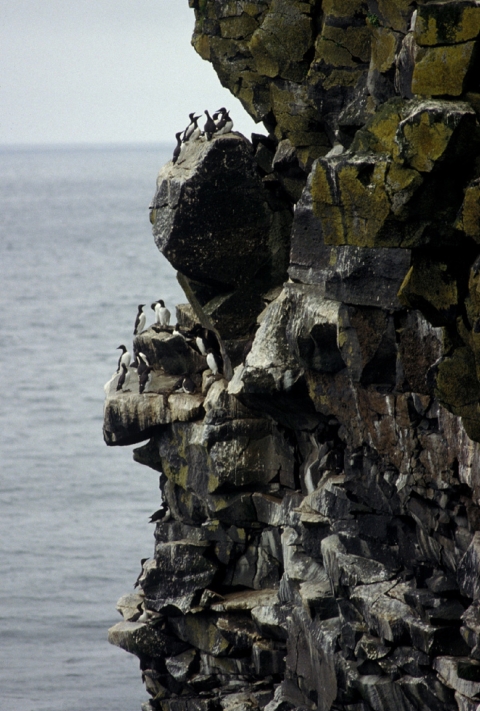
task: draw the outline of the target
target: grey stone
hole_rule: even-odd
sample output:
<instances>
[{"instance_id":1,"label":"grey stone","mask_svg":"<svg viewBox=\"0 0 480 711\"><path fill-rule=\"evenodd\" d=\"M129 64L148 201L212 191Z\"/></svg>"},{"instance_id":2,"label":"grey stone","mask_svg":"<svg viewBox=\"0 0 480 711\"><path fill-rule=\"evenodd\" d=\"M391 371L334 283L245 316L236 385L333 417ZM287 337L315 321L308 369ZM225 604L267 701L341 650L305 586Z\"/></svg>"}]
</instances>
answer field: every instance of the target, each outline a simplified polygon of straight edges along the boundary
<instances>
[{"instance_id":1,"label":"grey stone","mask_svg":"<svg viewBox=\"0 0 480 711\"><path fill-rule=\"evenodd\" d=\"M182 682L186 681L193 663L196 657L196 653L192 648L176 656L168 657L165 660L165 665L169 673L173 676L176 681Z\"/></svg>"},{"instance_id":2,"label":"grey stone","mask_svg":"<svg viewBox=\"0 0 480 711\"><path fill-rule=\"evenodd\" d=\"M152 203L155 221L153 231L157 246L173 265L188 277L227 288L238 285L252 279L261 267L271 280L281 280L286 268L288 233L277 232L277 225L268 202L268 196L260 178L256 172L251 144L241 135L230 134L208 141L198 141L187 145L183 157L176 164L168 163L158 175L156 193Z\"/></svg>"},{"instance_id":3,"label":"grey stone","mask_svg":"<svg viewBox=\"0 0 480 711\"><path fill-rule=\"evenodd\" d=\"M116 608L120 613L124 620L133 622L139 619L142 612L142 607L144 600L143 594L133 593L122 596L117 602Z\"/></svg>"},{"instance_id":4,"label":"grey stone","mask_svg":"<svg viewBox=\"0 0 480 711\"><path fill-rule=\"evenodd\" d=\"M190 375L205 370L207 366L204 357L192 348L182 335L173 335L170 331L158 330L160 327L153 326L134 338L134 349L136 353L141 352L146 356L149 363L155 368L161 368L165 374L181 376L188 373Z\"/></svg>"},{"instance_id":5,"label":"grey stone","mask_svg":"<svg viewBox=\"0 0 480 711\"><path fill-rule=\"evenodd\" d=\"M476 599L480 597L480 579L478 575L478 571L480 564L480 533L478 530L474 535L473 539L468 549L462 558L459 564L457 574L458 580L461 588L466 595L471 598Z\"/></svg>"},{"instance_id":6,"label":"grey stone","mask_svg":"<svg viewBox=\"0 0 480 711\"><path fill-rule=\"evenodd\" d=\"M444 656L445 657L437 657L433 662L433 666L445 684L460 694L469 698L475 698L480 699L480 662L468 658Z\"/></svg>"},{"instance_id":7,"label":"grey stone","mask_svg":"<svg viewBox=\"0 0 480 711\"><path fill-rule=\"evenodd\" d=\"M292 242L289 274L292 279L308 284L319 284L325 297L349 304L378 307L387 309L398 310L402 308L397 296L398 292L410 266L411 258L410 250L397 248L368 248L349 246L332 247L324 244L321 222L314 214L312 204L311 176L296 208L292 232Z\"/></svg>"},{"instance_id":8,"label":"grey stone","mask_svg":"<svg viewBox=\"0 0 480 711\"><path fill-rule=\"evenodd\" d=\"M204 556L207 547L206 543L199 543L187 540L156 544L155 559L144 566L143 573L139 580L141 586L145 594L145 599L149 608L160 612L172 606L184 613L188 611L196 594L209 585L215 573L216 566Z\"/></svg>"},{"instance_id":9,"label":"grey stone","mask_svg":"<svg viewBox=\"0 0 480 711\"><path fill-rule=\"evenodd\" d=\"M108 636L108 641L112 644L121 648L128 652L139 656L143 655L145 656L162 658L169 654L178 654L186 649L186 645L174 636L166 634L155 627L144 623L123 621L118 623L109 629Z\"/></svg>"}]
</instances>

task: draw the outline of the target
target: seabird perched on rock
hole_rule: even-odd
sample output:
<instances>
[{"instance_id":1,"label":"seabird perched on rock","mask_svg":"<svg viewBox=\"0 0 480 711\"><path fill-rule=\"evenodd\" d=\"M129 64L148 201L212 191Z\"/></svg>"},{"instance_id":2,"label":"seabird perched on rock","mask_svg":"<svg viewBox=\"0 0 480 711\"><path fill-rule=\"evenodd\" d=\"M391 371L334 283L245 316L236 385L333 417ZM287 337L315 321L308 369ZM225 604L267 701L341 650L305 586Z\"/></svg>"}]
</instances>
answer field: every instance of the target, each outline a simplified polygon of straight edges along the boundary
<instances>
[{"instance_id":1,"label":"seabird perched on rock","mask_svg":"<svg viewBox=\"0 0 480 711\"><path fill-rule=\"evenodd\" d=\"M153 369L151 366L147 365L145 369L139 377L139 394L142 394L148 389L152 379L152 373Z\"/></svg>"},{"instance_id":2,"label":"seabird perched on rock","mask_svg":"<svg viewBox=\"0 0 480 711\"><path fill-rule=\"evenodd\" d=\"M183 136L183 144L191 140L196 140L200 135L200 129L197 124L198 120L202 115L196 116L195 117L194 113L190 113L189 116L190 120L189 124L185 130Z\"/></svg>"},{"instance_id":3,"label":"seabird perched on rock","mask_svg":"<svg viewBox=\"0 0 480 711\"><path fill-rule=\"evenodd\" d=\"M134 588L137 588L140 584L140 580L143 575L144 571L144 564L150 559L146 558L142 558L141 561L141 571L137 578L136 582L134 584Z\"/></svg>"},{"instance_id":4,"label":"seabird perched on rock","mask_svg":"<svg viewBox=\"0 0 480 711\"><path fill-rule=\"evenodd\" d=\"M233 126L233 122L228 112L224 107L217 112L221 113L221 117L217 124L217 135L224 135L232 131Z\"/></svg>"},{"instance_id":5,"label":"seabird perched on rock","mask_svg":"<svg viewBox=\"0 0 480 711\"><path fill-rule=\"evenodd\" d=\"M207 354L207 346L202 336L203 335L198 334L195 339L195 342L200 353L202 355L206 356Z\"/></svg>"},{"instance_id":6,"label":"seabird perched on rock","mask_svg":"<svg viewBox=\"0 0 480 711\"><path fill-rule=\"evenodd\" d=\"M191 336L195 338L195 343L200 354L206 356L208 348L212 348L212 350L217 351L219 350L218 340L213 332L197 323L191 331Z\"/></svg>"},{"instance_id":7,"label":"seabird perched on rock","mask_svg":"<svg viewBox=\"0 0 480 711\"><path fill-rule=\"evenodd\" d=\"M144 353L140 352L139 353L137 357L137 373L139 377L145 372L146 368L150 366L149 362L147 358Z\"/></svg>"},{"instance_id":8,"label":"seabird perched on rock","mask_svg":"<svg viewBox=\"0 0 480 711\"><path fill-rule=\"evenodd\" d=\"M171 513L170 509L167 504L163 502L160 508L150 516L149 522L152 523L163 522L167 522L171 517Z\"/></svg>"},{"instance_id":9,"label":"seabird perched on rock","mask_svg":"<svg viewBox=\"0 0 480 711\"><path fill-rule=\"evenodd\" d=\"M177 145L174 150L172 158L172 162L175 164L179 158L182 146L182 142L181 137L183 132L179 132L175 134L177 141Z\"/></svg>"},{"instance_id":10,"label":"seabird perched on rock","mask_svg":"<svg viewBox=\"0 0 480 711\"><path fill-rule=\"evenodd\" d=\"M134 335L138 335L144 330L146 321L146 315L143 310L145 304L139 304L138 307L138 311L135 322L134 329Z\"/></svg>"},{"instance_id":11,"label":"seabird perched on rock","mask_svg":"<svg viewBox=\"0 0 480 711\"><path fill-rule=\"evenodd\" d=\"M207 110L206 109L204 113L205 113L207 117L207 120L204 126L204 133L207 139L208 140L212 140L211 139L213 135L216 131L216 127L215 123Z\"/></svg>"},{"instance_id":12,"label":"seabird perched on rock","mask_svg":"<svg viewBox=\"0 0 480 711\"><path fill-rule=\"evenodd\" d=\"M129 367L131 360L131 356L127 349L125 345L121 345L116 349L121 349L122 353L119 358L118 362L117 373L119 373L121 369L121 364L125 364L127 368Z\"/></svg>"},{"instance_id":13,"label":"seabird perched on rock","mask_svg":"<svg viewBox=\"0 0 480 711\"><path fill-rule=\"evenodd\" d=\"M211 348L209 348L206 356L207 364L210 369L214 375L218 375L220 368L219 363L216 356Z\"/></svg>"},{"instance_id":14,"label":"seabird perched on rock","mask_svg":"<svg viewBox=\"0 0 480 711\"><path fill-rule=\"evenodd\" d=\"M130 378L130 374L126 366L123 362L121 365L122 371L119 377L116 389L117 392L126 388L129 382Z\"/></svg>"},{"instance_id":15,"label":"seabird perched on rock","mask_svg":"<svg viewBox=\"0 0 480 711\"><path fill-rule=\"evenodd\" d=\"M189 376L185 376L182 381L182 388L184 393L189 394L194 394L196 390L196 386L194 382Z\"/></svg>"},{"instance_id":16,"label":"seabird perched on rock","mask_svg":"<svg viewBox=\"0 0 480 711\"><path fill-rule=\"evenodd\" d=\"M157 324L164 327L169 325L171 316L170 311L166 308L163 300L159 300L151 305L151 308L155 311L156 323Z\"/></svg>"}]
</instances>

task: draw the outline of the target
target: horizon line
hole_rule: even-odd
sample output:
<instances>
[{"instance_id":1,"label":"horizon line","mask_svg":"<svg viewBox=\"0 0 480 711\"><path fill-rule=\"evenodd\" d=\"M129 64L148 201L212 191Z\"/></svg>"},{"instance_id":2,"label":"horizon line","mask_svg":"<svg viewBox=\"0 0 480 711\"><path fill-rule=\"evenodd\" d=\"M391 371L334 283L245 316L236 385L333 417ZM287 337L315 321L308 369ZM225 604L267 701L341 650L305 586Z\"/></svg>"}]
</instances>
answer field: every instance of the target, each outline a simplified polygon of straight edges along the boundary
<instances>
[{"instance_id":1,"label":"horizon line","mask_svg":"<svg viewBox=\"0 0 480 711\"><path fill-rule=\"evenodd\" d=\"M162 140L164 141L142 141L132 142L134 141L122 142L115 141L107 142L84 142L32 143L0 143L0 152L12 151L31 150L58 150L71 149L75 150L90 149L105 149L132 148L130 149L151 147L152 148L168 148L174 144L174 141Z\"/></svg>"}]
</instances>

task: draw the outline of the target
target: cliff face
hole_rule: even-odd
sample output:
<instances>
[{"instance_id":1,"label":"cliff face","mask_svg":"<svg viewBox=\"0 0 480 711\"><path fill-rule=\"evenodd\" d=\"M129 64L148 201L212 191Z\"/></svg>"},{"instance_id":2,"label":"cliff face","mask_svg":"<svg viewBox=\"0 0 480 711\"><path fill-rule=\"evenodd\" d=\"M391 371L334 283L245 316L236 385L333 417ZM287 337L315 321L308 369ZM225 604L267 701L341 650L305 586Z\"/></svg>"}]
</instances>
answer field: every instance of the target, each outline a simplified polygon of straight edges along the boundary
<instances>
[{"instance_id":1,"label":"cliff face","mask_svg":"<svg viewBox=\"0 0 480 711\"><path fill-rule=\"evenodd\" d=\"M177 307L178 322L188 330L200 324L216 334L224 370L215 377L191 340L152 326L135 339L135 350L144 352L156 369L149 393L123 392L107 396L104 431L107 444L145 443L134 451L136 460L159 471L161 492L173 516L156 525L154 556L144 564L137 592L118 601L124 620L110 630L110 640L138 656L150 699L143 708L166 711L318 708L322 711L478 710L480 695L480 413L479 409L480 307L480 214L478 45L480 6L470 0L415 5L397 0L361 4L342 0L325 2L192 0L196 21L193 43L199 54L213 63L220 79L270 133L250 141L235 133L189 144L176 164L168 163L160 172L151 212L156 244L176 268L190 304ZM185 372L195 381L195 393L181 392L174 386Z\"/></svg>"}]
</instances>

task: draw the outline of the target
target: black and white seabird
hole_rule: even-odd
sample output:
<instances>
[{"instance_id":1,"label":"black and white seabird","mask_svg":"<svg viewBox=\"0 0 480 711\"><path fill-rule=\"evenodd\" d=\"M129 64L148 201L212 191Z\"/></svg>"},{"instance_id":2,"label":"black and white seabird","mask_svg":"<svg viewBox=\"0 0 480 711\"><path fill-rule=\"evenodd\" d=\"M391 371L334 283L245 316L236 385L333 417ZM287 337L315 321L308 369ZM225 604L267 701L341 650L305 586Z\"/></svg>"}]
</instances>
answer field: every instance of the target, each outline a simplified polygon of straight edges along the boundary
<instances>
[{"instance_id":1,"label":"black and white seabird","mask_svg":"<svg viewBox=\"0 0 480 711\"><path fill-rule=\"evenodd\" d=\"M125 345L121 345L116 349L121 349L122 353L119 358L118 362L117 373L119 373L121 369L121 364L125 364L127 368L129 367L131 360L131 356L127 349Z\"/></svg>"},{"instance_id":2,"label":"black and white seabird","mask_svg":"<svg viewBox=\"0 0 480 711\"><path fill-rule=\"evenodd\" d=\"M184 393L189 394L194 394L196 390L196 386L194 382L189 376L185 376L182 381L182 388Z\"/></svg>"},{"instance_id":3,"label":"black and white seabird","mask_svg":"<svg viewBox=\"0 0 480 711\"><path fill-rule=\"evenodd\" d=\"M222 117L217 127L217 135L224 135L231 132L233 128L233 122L230 117L229 112L225 112Z\"/></svg>"},{"instance_id":4,"label":"black and white seabird","mask_svg":"<svg viewBox=\"0 0 480 711\"><path fill-rule=\"evenodd\" d=\"M211 140L212 137L216 130L216 126L214 121L207 110L206 109L204 113L205 113L207 117L207 120L204 126L204 133L207 139L207 140Z\"/></svg>"},{"instance_id":5,"label":"black and white seabird","mask_svg":"<svg viewBox=\"0 0 480 711\"><path fill-rule=\"evenodd\" d=\"M175 164L179 158L182 146L182 142L181 137L183 132L179 132L175 134L177 141L177 145L174 150L172 158L172 162Z\"/></svg>"},{"instance_id":6,"label":"black and white seabird","mask_svg":"<svg viewBox=\"0 0 480 711\"><path fill-rule=\"evenodd\" d=\"M147 365L145 369L139 377L139 393L142 394L148 389L152 379L152 373L153 369L151 366Z\"/></svg>"},{"instance_id":7,"label":"black and white seabird","mask_svg":"<svg viewBox=\"0 0 480 711\"><path fill-rule=\"evenodd\" d=\"M137 588L140 584L140 580L142 577L144 573L144 564L150 559L146 558L142 558L141 561L141 571L137 578L137 579L134 585L134 588Z\"/></svg>"},{"instance_id":8,"label":"black and white seabird","mask_svg":"<svg viewBox=\"0 0 480 711\"><path fill-rule=\"evenodd\" d=\"M207 346L202 336L200 334L196 336L195 341L195 342L200 353L205 356L207 355Z\"/></svg>"},{"instance_id":9,"label":"black and white seabird","mask_svg":"<svg viewBox=\"0 0 480 711\"><path fill-rule=\"evenodd\" d=\"M141 352L137 355L137 373L139 377L145 372L146 368L150 366L149 362L145 354Z\"/></svg>"},{"instance_id":10,"label":"black and white seabird","mask_svg":"<svg viewBox=\"0 0 480 711\"><path fill-rule=\"evenodd\" d=\"M171 513L170 509L167 504L163 502L160 508L150 516L149 522L152 523L163 522L167 522L171 517Z\"/></svg>"},{"instance_id":11,"label":"black and white seabird","mask_svg":"<svg viewBox=\"0 0 480 711\"><path fill-rule=\"evenodd\" d=\"M219 373L219 364L216 356L211 348L209 348L207 352L206 358L207 364L210 369L215 376Z\"/></svg>"},{"instance_id":12,"label":"black and white seabird","mask_svg":"<svg viewBox=\"0 0 480 711\"><path fill-rule=\"evenodd\" d=\"M202 115L195 116L193 112L189 114L190 122L184 132L182 140L184 144L190 140L196 140L200 135L200 129L197 124L198 120Z\"/></svg>"},{"instance_id":13,"label":"black and white seabird","mask_svg":"<svg viewBox=\"0 0 480 711\"><path fill-rule=\"evenodd\" d=\"M134 329L134 335L138 335L144 330L146 321L146 315L143 310L145 304L139 304L138 307L138 311L135 322Z\"/></svg>"},{"instance_id":14,"label":"black and white seabird","mask_svg":"<svg viewBox=\"0 0 480 711\"><path fill-rule=\"evenodd\" d=\"M164 327L169 325L171 316L170 311L166 308L163 300L159 300L151 305L151 308L155 311L156 323L157 324Z\"/></svg>"},{"instance_id":15,"label":"black and white seabird","mask_svg":"<svg viewBox=\"0 0 480 711\"><path fill-rule=\"evenodd\" d=\"M117 384L116 391L120 391L127 387L130 379L130 374L126 366L123 362L121 365L122 371L120 374Z\"/></svg>"}]
</instances>

